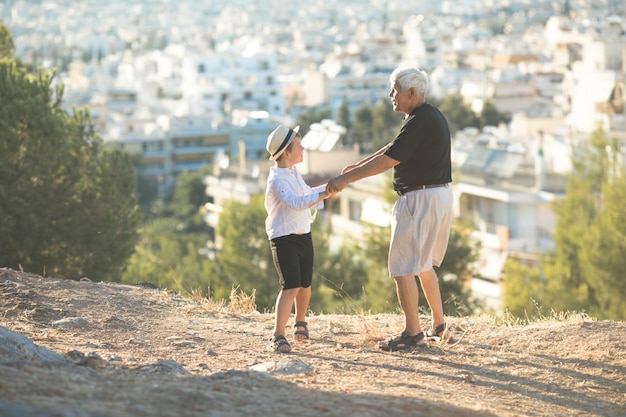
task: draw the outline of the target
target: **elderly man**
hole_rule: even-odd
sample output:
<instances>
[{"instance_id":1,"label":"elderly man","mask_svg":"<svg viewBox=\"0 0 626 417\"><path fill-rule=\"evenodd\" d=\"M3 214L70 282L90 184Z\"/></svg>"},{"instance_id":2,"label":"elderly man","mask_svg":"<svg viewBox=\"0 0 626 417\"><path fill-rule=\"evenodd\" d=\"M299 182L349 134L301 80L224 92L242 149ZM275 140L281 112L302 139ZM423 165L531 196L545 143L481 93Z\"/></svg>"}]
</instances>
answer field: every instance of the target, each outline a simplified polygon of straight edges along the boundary
<instances>
[{"instance_id":1,"label":"elderly man","mask_svg":"<svg viewBox=\"0 0 626 417\"><path fill-rule=\"evenodd\" d=\"M446 252L453 215L452 211L453 199L449 184L452 180L451 173L451 141L449 128L446 119L437 108L425 101L425 95L428 88L428 77L425 72L412 68L398 68L390 75L391 89L389 95L394 110L405 115L400 131L394 140L376 152L360 161L343 169L341 175L330 180L326 189L332 193L340 191L352 182L393 169L393 189L399 196L393 208L392 229L388 263L390 275L395 281L398 300L405 317L405 329L398 335L382 341L379 345L382 350L395 351L422 345L430 338L446 338L450 334L445 323L438 279L432 266L440 266ZM420 325L418 307L419 290L416 280L417 275L432 313L432 328L424 334Z\"/></svg>"}]
</instances>

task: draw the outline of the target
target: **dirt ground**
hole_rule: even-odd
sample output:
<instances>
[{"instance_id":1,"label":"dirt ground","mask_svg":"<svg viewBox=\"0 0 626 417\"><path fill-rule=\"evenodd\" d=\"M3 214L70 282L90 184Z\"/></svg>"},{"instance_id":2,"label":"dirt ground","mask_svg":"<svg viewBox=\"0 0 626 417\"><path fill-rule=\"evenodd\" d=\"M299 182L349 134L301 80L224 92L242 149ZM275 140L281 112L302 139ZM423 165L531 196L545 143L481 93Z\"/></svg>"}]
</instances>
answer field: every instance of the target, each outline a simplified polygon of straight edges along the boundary
<instances>
[{"instance_id":1,"label":"dirt ground","mask_svg":"<svg viewBox=\"0 0 626 417\"><path fill-rule=\"evenodd\" d=\"M548 320L524 326L503 325L488 317L449 317L458 344L430 342L426 347L395 353L378 350L376 341L400 331L403 323L400 315L315 315L308 318L311 341L295 343L291 354L277 354L264 350L272 328L272 314L229 312L225 306L203 300L190 300L164 290L144 286L59 280L0 268L0 417L74 417L297 416L301 417L334 416L626 416L626 322L598 321L581 316L564 320ZM430 317L422 317L424 328L429 328Z\"/></svg>"}]
</instances>

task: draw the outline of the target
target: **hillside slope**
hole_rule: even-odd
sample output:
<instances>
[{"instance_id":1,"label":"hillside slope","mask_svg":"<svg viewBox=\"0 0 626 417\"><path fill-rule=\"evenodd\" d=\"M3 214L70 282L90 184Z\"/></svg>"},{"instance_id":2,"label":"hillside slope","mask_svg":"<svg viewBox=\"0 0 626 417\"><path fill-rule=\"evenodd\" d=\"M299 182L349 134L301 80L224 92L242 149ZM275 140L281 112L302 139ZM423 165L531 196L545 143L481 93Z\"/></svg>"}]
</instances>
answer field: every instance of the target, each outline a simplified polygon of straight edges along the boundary
<instances>
[{"instance_id":1,"label":"hillside slope","mask_svg":"<svg viewBox=\"0 0 626 417\"><path fill-rule=\"evenodd\" d=\"M264 350L274 319L271 314L238 314L206 301L185 299L164 290L116 284L58 280L0 268L0 415L8 417L101 417L312 416L626 416L626 323L577 318L564 321L545 321L523 327L497 326L490 318L449 318L459 344L429 343L427 347L399 353L383 353L376 346L378 340L402 329L401 315L322 315L309 317L312 341L295 344L292 354L278 355ZM424 328L428 328L430 317L423 317Z\"/></svg>"}]
</instances>

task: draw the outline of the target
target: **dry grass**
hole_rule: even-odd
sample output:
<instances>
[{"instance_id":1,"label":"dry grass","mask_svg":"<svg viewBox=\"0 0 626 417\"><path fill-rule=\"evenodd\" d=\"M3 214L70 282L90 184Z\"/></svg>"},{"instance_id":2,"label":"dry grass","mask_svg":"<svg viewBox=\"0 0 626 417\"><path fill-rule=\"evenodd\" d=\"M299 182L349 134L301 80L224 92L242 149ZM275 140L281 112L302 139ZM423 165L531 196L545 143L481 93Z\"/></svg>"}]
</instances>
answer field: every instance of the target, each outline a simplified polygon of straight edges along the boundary
<instances>
[{"instance_id":1,"label":"dry grass","mask_svg":"<svg viewBox=\"0 0 626 417\"><path fill-rule=\"evenodd\" d=\"M195 304L190 305L187 311L194 312L224 313L227 312L233 314L248 314L256 311L255 294L255 290L250 294L246 293L238 287L232 287L228 300L221 299L217 301L210 296L205 296L202 289L196 289L191 291L190 298ZM210 287L206 293L211 294Z\"/></svg>"},{"instance_id":2,"label":"dry grass","mask_svg":"<svg viewBox=\"0 0 626 417\"><path fill-rule=\"evenodd\" d=\"M377 341L383 339L384 337L379 330L375 320L372 319L363 313L359 315L362 323L361 335L365 341Z\"/></svg>"},{"instance_id":3,"label":"dry grass","mask_svg":"<svg viewBox=\"0 0 626 417\"><path fill-rule=\"evenodd\" d=\"M243 314L255 312L256 310L255 296L256 290L253 290L251 294L247 294L243 291L237 286L232 288L229 298L228 307L228 311L234 314Z\"/></svg>"}]
</instances>

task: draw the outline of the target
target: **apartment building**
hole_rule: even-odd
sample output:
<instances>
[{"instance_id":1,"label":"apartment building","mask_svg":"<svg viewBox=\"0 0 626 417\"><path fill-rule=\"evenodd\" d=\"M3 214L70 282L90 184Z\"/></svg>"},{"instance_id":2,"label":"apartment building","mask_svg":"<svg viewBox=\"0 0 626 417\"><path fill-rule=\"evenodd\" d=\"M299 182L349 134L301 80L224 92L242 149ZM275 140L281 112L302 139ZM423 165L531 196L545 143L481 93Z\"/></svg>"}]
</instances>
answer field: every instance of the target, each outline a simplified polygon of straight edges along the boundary
<instances>
[{"instance_id":1,"label":"apartment building","mask_svg":"<svg viewBox=\"0 0 626 417\"><path fill-rule=\"evenodd\" d=\"M158 189L158 196L163 197L171 195L178 175L186 171L196 171L213 163L218 153L230 150L230 138L231 132L228 126L216 124L205 118L199 117L192 117L172 118L165 116L160 116L156 120L152 119L145 121L132 123L126 119L125 131L115 139L107 142L131 154L136 170L138 180L151 184Z\"/></svg>"},{"instance_id":2,"label":"apartment building","mask_svg":"<svg viewBox=\"0 0 626 417\"><path fill-rule=\"evenodd\" d=\"M455 182L453 188L455 196L455 217L468 220L474 225L473 237L482 243L481 258L477 267L477 276L497 282L501 279L502 266L507 258L513 257L525 260L534 260L536 255L553 249L553 232L556 220L550 209L551 201L563 196L566 180L565 176L570 167L556 164L555 157L559 154L558 163L568 159L569 146L557 138L550 137L549 143L532 143L528 146L513 143L495 133L479 132L464 132L457 137L454 152Z\"/></svg>"},{"instance_id":3,"label":"apartment building","mask_svg":"<svg viewBox=\"0 0 626 417\"><path fill-rule=\"evenodd\" d=\"M265 111L274 116L281 117L285 115L285 102L278 76L278 62L276 52L260 52L249 56L244 56L234 53L211 53L193 57L186 57L182 58L181 81L182 99L188 106L189 114L204 115L215 120L229 120L232 111L239 109L250 111Z\"/></svg>"}]
</instances>

